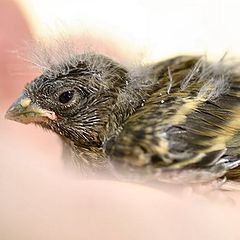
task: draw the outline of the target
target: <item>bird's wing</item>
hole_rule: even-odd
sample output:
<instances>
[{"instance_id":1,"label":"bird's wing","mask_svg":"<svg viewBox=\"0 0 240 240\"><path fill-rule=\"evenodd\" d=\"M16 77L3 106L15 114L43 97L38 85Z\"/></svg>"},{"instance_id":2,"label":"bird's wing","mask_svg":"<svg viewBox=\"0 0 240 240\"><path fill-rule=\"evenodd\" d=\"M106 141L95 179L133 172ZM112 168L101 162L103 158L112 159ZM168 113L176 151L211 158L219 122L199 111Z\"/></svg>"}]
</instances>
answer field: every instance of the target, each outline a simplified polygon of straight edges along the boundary
<instances>
[{"instance_id":1,"label":"bird's wing","mask_svg":"<svg viewBox=\"0 0 240 240\"><path fill-rule=\"evenodd\" d=\"M126 121L121 132L107 143L106 150L114 162L122 163L126 166L141 169L163 169L167 171L171 170L192 169L208 169L217 174L222 175L228 170L237 167L239 163L240 145L239 136L240 124L240 76L233 73L229 75L228 69L223 66L212 66L199 58L189 57L187 58L183 57L169 61L163 68L163 64L155 65L155 77L159 71L160 88L152 94L142 107L138 108L136 112Z\"/></svg>"}]
</instances>

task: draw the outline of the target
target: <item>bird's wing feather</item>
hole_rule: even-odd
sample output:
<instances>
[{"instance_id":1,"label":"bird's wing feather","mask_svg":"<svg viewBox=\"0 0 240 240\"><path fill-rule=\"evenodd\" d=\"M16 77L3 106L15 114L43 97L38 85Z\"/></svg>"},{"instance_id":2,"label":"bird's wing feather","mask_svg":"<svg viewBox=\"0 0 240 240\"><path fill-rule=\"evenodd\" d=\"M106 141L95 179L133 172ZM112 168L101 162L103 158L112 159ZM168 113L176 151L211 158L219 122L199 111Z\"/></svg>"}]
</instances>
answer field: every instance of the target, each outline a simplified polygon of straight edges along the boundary
<instances>
[{"instance_id":1,"label":"bird's wing feather","mask_svg":"<svg viewBox=\"0 0 240 240\"><path fill-rule=\"evenodd\" d=\"M155 77L159 75L160 88L147 99L144 106L140 107L125 123L121 132L107 143L107 150L113 161L120 162L127 166L139 168L145 167L149 168L171 170L205 168L222 175L228 170L237 167L239 163L240 145L239 137L240 125L240 92L239 90L240 76L232 74L231 76L224 66L212 66L198 58L191 57L187 58L184 57L171 60L166 65L158 64L155 65ZM168 88L171 82L171 89Z\"/></svg>"}]
</instances>

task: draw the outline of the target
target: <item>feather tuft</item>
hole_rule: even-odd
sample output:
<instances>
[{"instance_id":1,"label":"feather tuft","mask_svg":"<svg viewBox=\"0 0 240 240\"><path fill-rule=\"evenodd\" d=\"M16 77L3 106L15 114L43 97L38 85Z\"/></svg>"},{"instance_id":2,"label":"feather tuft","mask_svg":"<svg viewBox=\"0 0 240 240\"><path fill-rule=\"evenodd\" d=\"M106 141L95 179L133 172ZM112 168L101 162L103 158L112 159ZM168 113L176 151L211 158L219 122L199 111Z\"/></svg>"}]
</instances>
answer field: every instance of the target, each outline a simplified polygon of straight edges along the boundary
<instances>
[{"instance_id":1,"label":"feather tuft","mask_svg":"<svg viewBox=\"0 0 240 240\"><path fill-rule=\"evenodd\" d=\"M194 66L193 68L187 75L183 80L181 84L181 91L185 91L189 87L193 81L199 81L202 85L196 97L203 100L212 100L216 99L223 94L227 94L230 88L230 71L231 73L235 67L236 70L237 65L232 64L227 64L227 61L224 61L224 57L219 61L215 63L209 63L206 59L206 57L202 57Z\"/></svg>"}]
</instances>

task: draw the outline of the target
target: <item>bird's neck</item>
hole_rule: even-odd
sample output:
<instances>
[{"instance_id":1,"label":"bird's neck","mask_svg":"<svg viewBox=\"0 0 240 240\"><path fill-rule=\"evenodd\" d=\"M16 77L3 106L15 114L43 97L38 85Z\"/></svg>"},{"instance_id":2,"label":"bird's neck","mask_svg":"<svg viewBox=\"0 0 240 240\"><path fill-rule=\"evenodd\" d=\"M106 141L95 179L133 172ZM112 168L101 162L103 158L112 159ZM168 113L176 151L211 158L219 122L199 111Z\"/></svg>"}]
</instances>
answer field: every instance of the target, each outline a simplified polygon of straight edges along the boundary
<instances>
[{"instance_id":1,"label":"bird's neck","mask_svg":"<svg viewBox=\"0 0 240 240\"><path fill-rule=\"evenodd\" d=\"M67 168L74 169L78 169L88 175L91 173L97 173L102 172L109 168L109 164L107 156L105 156L103 149L100 147L96 147L88 146L87 148L83 146L79 146L75 144L74 143L74 142L63 137L62 138L63 150L62 157Z\"/></svg>"}]
</instances>

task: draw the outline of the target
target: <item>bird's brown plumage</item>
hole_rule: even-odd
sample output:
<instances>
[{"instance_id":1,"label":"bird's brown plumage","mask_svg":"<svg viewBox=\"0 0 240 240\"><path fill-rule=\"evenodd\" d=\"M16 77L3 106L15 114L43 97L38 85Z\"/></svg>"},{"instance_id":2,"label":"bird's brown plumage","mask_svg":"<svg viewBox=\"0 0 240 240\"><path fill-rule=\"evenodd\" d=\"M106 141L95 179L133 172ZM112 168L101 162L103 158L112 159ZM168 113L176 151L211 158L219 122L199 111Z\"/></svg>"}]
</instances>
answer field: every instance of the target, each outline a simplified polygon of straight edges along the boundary
<instances>
[{"instance_id":1,"label":"bird's brown plumage","mask_svg":"<svg viewBox=\"0 0 240 240\"><path fill-rule=\"evenodd\" d=\"M227 66L221 61L213 65L201 57L182 56L132 70L104 56L92 53L87 54L77 55L66 63L62 62L50 64L43 74L27 86L22 96L9 110L7 114L8 118L22 122L34 122L45 128L53 130L62 138L64 147L64 158L85 172L111 171L114 165L116 170L130 174L135 173L164 181L193 182L205 182L225 176L230 179L240 179L239 161L240 100L240 76L233 66ZM22 104L23 98L27 105Z\"/></svg>"}]
</instances>

